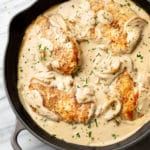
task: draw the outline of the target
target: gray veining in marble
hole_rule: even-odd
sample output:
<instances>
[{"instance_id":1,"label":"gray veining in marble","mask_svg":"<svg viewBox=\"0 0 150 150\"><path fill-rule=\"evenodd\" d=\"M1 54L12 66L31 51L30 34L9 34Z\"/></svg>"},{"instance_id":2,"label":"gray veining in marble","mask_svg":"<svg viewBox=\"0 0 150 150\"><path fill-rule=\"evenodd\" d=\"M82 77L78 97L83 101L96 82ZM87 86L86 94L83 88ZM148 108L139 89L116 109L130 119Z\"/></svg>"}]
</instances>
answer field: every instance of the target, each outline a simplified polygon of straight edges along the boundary
<instances>
[{"instance_id":1,"label":"gray veining in marble","mask_svg":"<svg viewBox=\"0 0 150 150\"><path fill-rule=\"evenodd\" d=\"M15 126L16 119L15 116L10 107L7 99L6 94L4 90L3 75L3 65L4 53L6 48L8 35L9 24L12 18L19 12L23 10L34 3L37 0L0 0L0 47L1 45L0 54L0 150L12 150L11 144L10 142L10 138L14 130ZM51 150L53 149L49 147L45 144L44 144L37 139L26 130L25 130L21 132L18 137L18 140L23 150L30 150L34 149L39 150Z\"/></svg>"}]
</instances>

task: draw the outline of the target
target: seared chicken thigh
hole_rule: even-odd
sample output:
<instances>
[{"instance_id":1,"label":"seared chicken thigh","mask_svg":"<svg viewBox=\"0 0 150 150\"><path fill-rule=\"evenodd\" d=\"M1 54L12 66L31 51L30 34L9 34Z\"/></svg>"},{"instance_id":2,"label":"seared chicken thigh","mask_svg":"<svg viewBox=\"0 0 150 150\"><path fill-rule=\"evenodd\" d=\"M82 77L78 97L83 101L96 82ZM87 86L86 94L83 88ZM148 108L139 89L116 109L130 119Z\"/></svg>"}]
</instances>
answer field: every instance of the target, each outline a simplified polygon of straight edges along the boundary
<instances>
[{"instance_id":1,"label":"seared chicken thigh","mask_svg":"<svg viewBox=\"0 0 150 150\"><path fill-rule=\"evenodd\" d=\"M90 102L83 104L81 104L77 103L75 96L75 94L73 90L68 91L70 92L65 92L60 90L55 87L49 87L45 85L41 84L37 79L37 82L34 82L29 85L29 89L32 90L37 90L41 95L43 99L43 106L49 110L51 112L52 112L58 116L60 121L61 120L70 123L86 123L90 120L93 115L94 111L94 104Z\"/></svg>"},{"instance_id":2,"label":"seared chicken thigh","mask_svg":"<svg viewBox=\"0 0 150 150\"><path fill-rule=\"evenodd\" d=\"M144 19L141 18L126 4L122 6L120 3L116 2L113 0L84 0L82 5L82 1L79 8L77 8L78 10L74 19L66 19L66 23L68 24L69 29L74 36L79 42L83 41L90 40L94 41L99 44L99 47L103 50L107 51L111 51L114 55L127 54L132 52L137 45L138 41L140 40L143 29L147 23Z\"/></svg>"},{"instance_id":3,"label":"seared chicken thigh","mask_svg":"<svg viewBox=\"0 0 150 150\"><path fill-rule=\"evenodd\" d=\"M141 33L142 33L144 26L148 23L143 19L141 18L126 4L123 6L117 2L113 0L89 0L91 7L92 10L97 14L96 21L97 26L95 32L94 36L101 39L97 42L99 42L101 46L100 46L102 49L111 51L114 55L131 53L133 51L141 37ZM109 43L107 46L105 46L106 40L108 44ZM124 12L128 12L127 14Z\"/></svg>"},{"instance_id":4,"label":"seared chicken thigh","mask_svg":"<svg viewBox=\"0 0 150 150\"><path fill-rule=\"evenodd\" d=\"M39 34L42 44L42 40L44 40L48 42L50 46L46 47L42 47L42 45L40 45L40 51L39 49L41 60L42 58L43 64L45 64L51 71L51 69L59 72L65 74L70 74L76 70L78 64L78 60L79 50L78 45L74 38L75 37L70 36L69 32L67 29L67 27L63 19L60 15L53 15L49 17L49 18L45 16L42 16L37 19L35 23L39 29Z\"/></svg>"},{"instance_id":5,"label":"seared chicken thigh","mask_svg":"<svg viewBox=\"0 0 150 150\"><path fill-rule=\"evenodd\" d=\"M130 120L134 119L134 113L136 110L137 103L138 99L138 91L135 84L133 80L127 71L125 70L118 78L116 84L116 88L119 93L121 101L123 106L122 111L121 113L124 118L128 120Z\"/></svg>"}]
</instances>

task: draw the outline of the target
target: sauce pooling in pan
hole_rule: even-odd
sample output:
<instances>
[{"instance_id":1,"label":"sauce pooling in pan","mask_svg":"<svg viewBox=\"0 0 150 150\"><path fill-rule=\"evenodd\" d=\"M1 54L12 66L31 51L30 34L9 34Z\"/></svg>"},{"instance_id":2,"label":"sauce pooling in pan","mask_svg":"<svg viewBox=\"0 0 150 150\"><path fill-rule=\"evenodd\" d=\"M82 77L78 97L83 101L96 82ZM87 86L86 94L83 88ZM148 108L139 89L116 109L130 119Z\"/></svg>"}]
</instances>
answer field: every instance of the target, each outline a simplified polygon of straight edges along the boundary
<instances>
[{"instance_id":1,"label":"sauce pooling in pan","mask_svg":"<svg viewBox=\"0 0 150 150\"><path fill-rule=\"evenodd\" d=\"M71 0L54 7L41 14L28 28L24 36L20 53L18 68L18 90L22 104L37 124L50 134L66 141L78 144L96 146L104 146L118 142L132 135L146 123L150 120L150 59L150 16L143 10L130 1L110 0Z\"/></svg>"}]
</instances>

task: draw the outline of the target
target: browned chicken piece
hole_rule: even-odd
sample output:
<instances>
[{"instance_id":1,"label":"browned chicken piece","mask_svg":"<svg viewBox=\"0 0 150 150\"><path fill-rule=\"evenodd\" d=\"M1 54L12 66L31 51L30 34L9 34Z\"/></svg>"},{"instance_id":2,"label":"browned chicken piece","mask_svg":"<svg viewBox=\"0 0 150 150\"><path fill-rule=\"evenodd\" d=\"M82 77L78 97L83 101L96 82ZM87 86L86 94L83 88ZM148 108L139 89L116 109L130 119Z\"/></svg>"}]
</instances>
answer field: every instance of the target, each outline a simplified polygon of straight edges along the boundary
<instances>
[{"instance_id":1,"label":"browned chicken piece","mask_svg":"<svg viewBox=\"0 0 150 150\"><path fill-rule=\"evenodd\" d=\"M40 50L40 54L43 62L49 69L52 69L59 72L63 74L70 74L77 70L79 51L78 45L75 39L71 36L70 35L66 25L63 19L60 15L53 15L49 17L49 18L45 16L41 16L36 20L35 25L36 23L39 29L39 36L40 34L42 41L44 37L44 40L49 41L49 44L50 42L52 46L50 47L45 47L47 48L41 46Z\"/></svg>"},{"instance_id":2,"label":"browned chicken piece","mask_svg":"<svg viewBox=\"0 0 150 150\"><path fill-rule=\"evenodd\" d=\"M121 98L122 104L123 105L122 112L121 111L123 118L124 118L128 120L132 120L134 119L133 115L135 111L137 105L138 95L138 91L136 89L135 82L134 84L133 80L126 70L119 76L119 78L117 80L117 89L119 92Z\"/></svg>"},{"instance_id":3,"label":"browned chicken piece","mask_svg":"<svg viewBox=\"0 0 150 150\"><path fill-rule=\"evenodd\" d=\"M70 123L82 123L86 124L91 118L93 116L94 110L94 104L90 102L88 103L82 104L78 104L75 98L75 94L73 91L67 92L61 91L54 87L49 87L40 83L32 83L29 85L29 89L32 90L37 90L41 95L43 99L43 106L47 108L50 111L58 115L60 121L61 120Z\"/></svg>"},{"instance_id":4,"label":"browned chicken piece","mask_svg":"<svg viewBox=\"0 0 150 150\"><path fill-rule=\"evenodd\" d=\"M75 42L76 41L74 41L70 39L70 43L75 46L72 48L71 49L64 46L65 47L61 47L61 46L56 48L52 54L52 56L54 59L55 60L59 62L59 67L56 67L56 70L64 74L70 74L76 71L78 63L78 48Z\"/></svg>"},{"instance_id":5,"label":"browned chicken piece","mask_svg":"<svg viewBox=\"0 0 150 150\"><path fill-rule=\"evenodd\" d=\"M129 3L124 4L123 6L113 0L89 0L91 9L96 13L97 13L97 19L99 23L99 21L104 25L100 25L101 33L108 41L110 41L109 47L104 48L104 50L110 50L115 55L121 54L130 53L133 51L141 37L141 33L142 33L144 27L147 23L144 19L140 18L128 5ZM125 13L128 12L127 14Z\"/></svg>"},{"instance_id":6,"label":"browned chicken piece","mask_svg":"<svg viewBox=\"0 0 150 150\"><path fill-rule=\"evenodd\" d=\"M104 3L102 1L98 0L89 0L91 9L95 12L100 11L98 10L104 9Z\"/></svg>"}]
</instances>

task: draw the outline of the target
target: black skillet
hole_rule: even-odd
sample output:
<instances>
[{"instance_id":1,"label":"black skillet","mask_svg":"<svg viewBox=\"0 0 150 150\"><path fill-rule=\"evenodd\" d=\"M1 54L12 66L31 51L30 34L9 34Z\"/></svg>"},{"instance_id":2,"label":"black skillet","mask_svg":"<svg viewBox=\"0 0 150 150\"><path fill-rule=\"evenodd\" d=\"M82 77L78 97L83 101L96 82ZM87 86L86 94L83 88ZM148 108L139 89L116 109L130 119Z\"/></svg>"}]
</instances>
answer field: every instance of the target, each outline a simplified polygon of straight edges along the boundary
<instances>
[{"instance_id":1,"label":"black skillet","mask_svg":"<svg viewBox=\"0 0 150 150\"><path fill-rule=\"evenodd\" d=\"M21 149L17 141L17 136L20 131L24 129L26 129L30 131L36 137L50 146L56 149L75 150L114 150L123 149L128 147L138 142L148 135L150 132L150 122L149 122L143 126L140 130L133 135L126 139L122 141L112 145L100 147L92 147L79 145L68 143L62 140L60 140L52 136L51 136L47 133L35 123L26 111L22 105L19 99L17 89L17 74L18 56L20 47L25 30L30 23L39 15L49 8L50 7L54 5L62 2L66 0L39 0L33 5L29 8L25 10L21 13L14 17L10 24L9 35L9 40L5 56L4 67L5 68L4 73L5 84L6 90L8 94L10 104L13 110L16 115L17 119L16 129L12 137L12 145L14 149L15 150L19 150ZM150 14L150 1L142 0L133 0L135 1L137 5L139 5L144 9Z\"/></svg>"}]
</instances>

